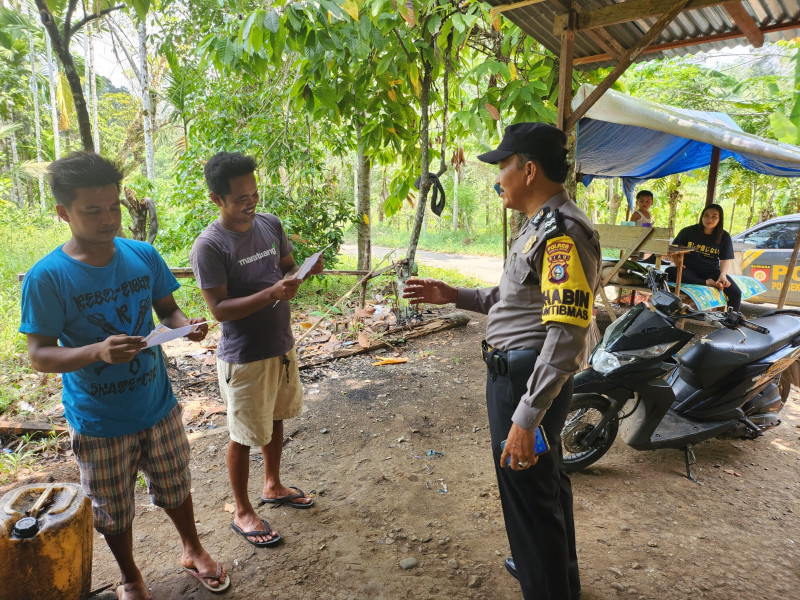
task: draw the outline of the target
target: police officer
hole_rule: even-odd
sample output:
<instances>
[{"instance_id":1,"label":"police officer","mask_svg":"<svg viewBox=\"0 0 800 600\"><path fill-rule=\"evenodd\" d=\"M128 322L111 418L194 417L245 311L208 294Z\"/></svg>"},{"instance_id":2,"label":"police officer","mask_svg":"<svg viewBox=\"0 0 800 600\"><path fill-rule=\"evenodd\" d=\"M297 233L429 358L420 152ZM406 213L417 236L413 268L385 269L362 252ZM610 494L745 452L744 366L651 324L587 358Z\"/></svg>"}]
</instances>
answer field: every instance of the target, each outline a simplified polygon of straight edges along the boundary
<instances>
[{"instance_id":1,"label":"police officer","mask_svg":"<svg viewBox=\"0 0 800 600\"><path fill-rule=\"evenodd\" d=\"M424 303L441 304L455 302L457 307L488 314L486 337L482 348L487 367L486 395L492 447L511 555L505 566L519 581L525 600L575 600L581 597L574 532L571 485L563 465L560 438L572 394L574 372L578 370L585 348L601 264L599 239L586 215L570 200L563 184L568 172L566 137L560 129L541 123L520 123L508 126L499 147L477 158L500 167L495 186L505 206L526 213L528 221L512 244L499 286L476 290L455 288L433 279L409 279L403 295L413 304ZM540 424L551 447L549 451L538 455L534 453L535 431Z\"/></svg>"}]
</instances>

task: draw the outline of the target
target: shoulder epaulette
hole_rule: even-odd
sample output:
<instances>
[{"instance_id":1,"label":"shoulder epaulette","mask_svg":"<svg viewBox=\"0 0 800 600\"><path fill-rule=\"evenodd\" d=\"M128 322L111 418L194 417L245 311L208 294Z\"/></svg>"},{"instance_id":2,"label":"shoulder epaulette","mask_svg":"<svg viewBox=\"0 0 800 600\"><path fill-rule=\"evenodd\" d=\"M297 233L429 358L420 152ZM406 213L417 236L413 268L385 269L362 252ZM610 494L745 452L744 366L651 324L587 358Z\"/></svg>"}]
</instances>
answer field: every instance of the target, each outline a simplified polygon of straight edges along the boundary
<instances>
[{"instance_id":1,"label":"shoulder epaulette","mask_svg":"<svg viewBox=\"0 0 800 600\"><path fill-rule=\"evenodd\" d=\"M548 213L544 220L544 229L542 237L545 239L550 239L562 235L564 232L562 216L557 208Z\"/></svg>"},{"instance_id":2,"label":"shoulder epaulette","mask_svg":"<svg viewBox=\"0 0 800 600\"><path fill-rule=\"evenodd\" d=\"M569 220L581 227L586 234L588 238L592 238L594 234L594 229L588 226L580 220L573 217L564 214L561 218Z\"/></svg>"}]
</instances>

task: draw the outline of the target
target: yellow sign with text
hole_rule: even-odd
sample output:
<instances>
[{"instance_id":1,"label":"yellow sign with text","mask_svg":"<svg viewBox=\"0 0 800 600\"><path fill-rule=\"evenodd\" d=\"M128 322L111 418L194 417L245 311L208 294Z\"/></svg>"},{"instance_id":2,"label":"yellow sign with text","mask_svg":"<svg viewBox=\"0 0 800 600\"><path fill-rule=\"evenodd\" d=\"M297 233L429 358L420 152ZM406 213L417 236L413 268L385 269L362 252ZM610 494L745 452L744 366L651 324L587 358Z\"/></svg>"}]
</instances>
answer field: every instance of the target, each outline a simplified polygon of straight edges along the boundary
<instances>
[{"instance_id":1,"label":"yellow sign with text","mask_svg":"<svg viewBox=\"0 0 800 600\"><path fill-rule=\"evenodd\" d=\"M568 236L563 235L547 241L543 258L541 286L544 301L542 311L542 322L559 322L588 327L592 317L593 293L587 281L574 241Z\"/></svg>"}]
</instances>

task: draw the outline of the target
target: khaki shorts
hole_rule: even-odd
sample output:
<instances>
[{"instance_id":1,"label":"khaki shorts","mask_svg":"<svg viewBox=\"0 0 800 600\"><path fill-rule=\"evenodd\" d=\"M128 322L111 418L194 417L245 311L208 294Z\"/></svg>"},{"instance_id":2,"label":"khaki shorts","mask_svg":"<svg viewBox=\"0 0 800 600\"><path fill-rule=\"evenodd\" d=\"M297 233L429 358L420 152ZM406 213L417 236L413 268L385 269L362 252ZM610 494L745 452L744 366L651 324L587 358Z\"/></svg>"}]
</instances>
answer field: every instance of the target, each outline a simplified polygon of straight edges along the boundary
<instances>
[{"instance_id":1,"label":"khaki shorts","mask_svg":"<svg viewBox=\"0 0 800 600\"><path fill-rule=\"evenodd\" d=\"M302 413L302 387L300 381L295 350L293 349L284 355L242 364L229 363L217 358L218 378L221 396L227 407L227 417L230 439L244 446L265 446L272 440L273 421L279 421L298 416Z\"/></svg>"}]
</instances>

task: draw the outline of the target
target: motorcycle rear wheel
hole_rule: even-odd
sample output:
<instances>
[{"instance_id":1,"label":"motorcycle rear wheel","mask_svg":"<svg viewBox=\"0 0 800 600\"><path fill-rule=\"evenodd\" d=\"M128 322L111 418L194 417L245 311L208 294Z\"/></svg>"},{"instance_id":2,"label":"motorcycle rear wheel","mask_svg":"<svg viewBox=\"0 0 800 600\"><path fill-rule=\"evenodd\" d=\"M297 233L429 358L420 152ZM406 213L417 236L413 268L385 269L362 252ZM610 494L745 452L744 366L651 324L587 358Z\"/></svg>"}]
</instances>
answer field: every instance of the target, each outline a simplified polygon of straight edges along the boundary
<instances>
[{"instance_id":1,"label":"motorcycle rear wheel","mask_svg":"<svg viewBox=\"0 0 800 600\"><path fill-rule=\"evenodd\" d=\"M618 432L618 422L616 418L609 422L589 449L583 449L580 445L582 440L593 430L604 414L610 410L610 401L603 397L595 395L590 396L583 395L573 398L561 435L564 456L563 460L567 472L571 473L583 469L599 460L612 446Z\"/></svg>"}]
</instances>

